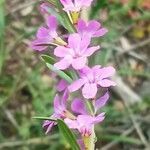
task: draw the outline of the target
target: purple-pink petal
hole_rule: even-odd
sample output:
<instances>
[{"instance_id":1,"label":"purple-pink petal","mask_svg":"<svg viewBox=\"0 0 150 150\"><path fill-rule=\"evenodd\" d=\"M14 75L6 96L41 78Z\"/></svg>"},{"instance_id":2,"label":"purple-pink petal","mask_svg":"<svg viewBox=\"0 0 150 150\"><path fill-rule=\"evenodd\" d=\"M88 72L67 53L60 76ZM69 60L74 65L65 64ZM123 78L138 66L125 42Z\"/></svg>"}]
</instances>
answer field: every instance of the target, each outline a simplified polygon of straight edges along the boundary
<instances>
[{"instance_id":1,"label":"purple-pink petal","mask_svg":"<svg viewBox=\"0 0 150 150\"><path fill-rule=\"evenodd\" d=\"M48 16L46 20L47 25L50 29L51 30L56 30L57 26L57 21L56 17L52 16Z\"/></svg>"},{"instance_id":2,"label":"purple-pink petal","mask_svg":"<svg viewBox=\"0 0 150 150\"><path fill-rule=\"evenodd\" d=\"M69 50L69 49L63 46L59 46L55 48L54 51L54 55L58 57L65 57Z\"/></svg>"},{"instance_id":3,"label":"purple-pink petal","mask_svg":"<svg viewBox=\"0 0 150 150\"><path fill-rule=\"evenodd\" d=\"M93 20L88 23L87 32L91 32L92 33L99 29L101 25L100 24L100 23L94 20Z\"/></svg>"},{"instance_id":4,"label":"purple-pink petal","mask_svg":"<svg viewBox=\"0 0 150 150\"><path fill-rule=\"evenodd\" d=\"M102 113L100 114L94 118L93 119L93 124L96 124L102 122L105 118L105 113Z\"/></svg>"},{"instance_id":5,"label":"purple-pink petal","mask_svg":"<svg viewBox=\"0 0 150 150\"><path fill-rule=\"evenodd\" d=\"M64 111L66 110L67 104L66 105L67 101L68 97L69 97L68 90L65 90L62 96L60 97L57 95L55 96L54 101L54 109L55 115L56 115L60 117L64 117Z\"/></svg>"},{"instance_id":6,"label":"purple-pink petal","mask_svg":"<svg viewBox=\"0 0 150 150\"><path fill-rule=\"evenodd\" d=\"M98 83L101 87L105 87L116 86L116 83L115 82L108 79L104 79L98 82Z\"/></svg>"},{"instance_id":7,"label":"purple-pink petal","mask_svg":"<svg viewBox=\"0 0 150 150\"><path fill-rule=\"evenodd\" d=\"M108 31L106 28L102 28L98 30L94 35L94 37L100 37L105 35Z\"/></svg>"},{"instance_id":8,"label":"purple-pink petal","mask_svg":"<svg viewBox=\"0 0 150 150\"><path fill-rule=\"evenodd\" d=\"M100 108L102 108L107 102L109 98L109 93L107 91L105 94L98 99L97 99L95 103L95 107L96 111Z\"/></svg>"},{"instance_id":9,"label":"purple-pink petal","mask_svg":"<svg viewBox=\"0 0 150 150\"><path fill-rule=\"evenodd\" d=\"M41 51L45 50L48 46L49 44L50 46L50 43L48 39L36 39L35 41L34 39L31 43L31 48L34 50Z\"/></svg>"},{"instance_id":10,"label":"purple-pink petal","mask_svg":"<svg viewBox=\"0 0 150 150\"><path fill-rule=\"evenodd\" d=\"M68 4L72 3L72 0L60 0L61 3L65 6L66 5L70 5Z\"/></svg>"},{"instance_id":11,"label":"purple-pink petal","mask_svg":"<svg viewBox=\"0 0 150 150\"><path fill-rule=\"evenodd\" d=\"M70 65L70 64L67 59L64 58L62 59L58 62L54 64L54 68L55 67L58 69L63 70L67 69Z\"/></svg>"},{"instance_id":12,"label":"purple-pink petal","mask_svg":"<svg viewBox=\"0 0 150 150\"><path fill-rule=\"evenodd\" d=\"M69 94L68 90L65 90L63 95L62 96L61 101L61 105L65 108L66 108L67 102L69 95Z\"/></svg>"},{"instance_id":13,"label":"purple-pink petal","mask_svg":"<svg viewBox=\"0 0 150 150\"><path fill-rule=\"evenodd\" d=\"M77 29L79 33L81 33L85 30L86 26L86 22L80 19L79 20L77 25Z\"/></svg>"},{"instance_id":14,"label":"purple-pink petal","mask_svg":"<svg viewBox=\"0 0 150 150\"><path fill-rule=\"evenodd\" d=\"M83 68L83 66L84 68L87 62L87 58L85 57L79 57L75 59L73 59L72 66L74 69L78 70Z\"/></svg>"},{"instance_id":15,"label":"purple-pink petal","mask_svg":"<svg viewBox=\"0 0 150 150\"><path fill-rule=\"evenodd\" d=\"M79 34L75 33L76 34L71 34L68 39L68 47L75 49L79 49L79 45L81 44L81 38Z\"/></svg>"},{"instance_id":16,"label":"purple-pink petal","mask_svg":"<svg viewBox=\"0 0 150 150\"><path fill-rule=\"evenodd\" d=\"M85 67L80 70L79 69L79 74L81 78L83 78L87 76L85 75L92 73L91 69L87 66L85 66Z\"/></svg>"},{"instance_id":17,"label":"purple-pink petal","mask_svg":"<svg viewBox=\"0 0 150 150\"><path fill-rule=\"evenodd\" d=\"M90 3L94 0L85 0L87 1L83 0L61 0L59 1L63 4L65 12L66 11L70 11L75 12L79 11L84 7L88 7L92 4Z\"/></svg>"},{"instance_id":18,"label":"purple-pink petal","mask_svg":"<svg viewBox=\"0 0 150 150\"><path fill-rule=\"evenodd\" d=\"M97 91L97 85L94 83L87 83L83 86L82 93L84 97L84 98L88 99L95 98Z\"/></svg>"},{"instance_id":19,"label":"purple-pink petal","mask_svg":"<svg viewBox=\"0 0 150 150\"><path fill-rule=\"evenodd\" d=\"M101 80L103 78L107 78L113 76L115 73L115 68L111 66L107 67L101 68L100 72L101 70L100 78L101 76Z\"/></svg>"},{"instance_id":20,"label":"purple-pink petal","mask_svg":"<svg viewBox=\"0 0 150 150\"><path fill-rule=\"evenodd\" d=\"M91 4L93 0L75 0L77 4L83 5L81 6L83 7L89 7Z\"/></svg>"},{"instance_id":21,"label":"purple-pink petal","mask_svg":"<svg viewBox=\"0 0 150 150\"><path fill-rule=\"evenodd\" d=\"M83 36L82 35L80 47L80 51L86 51L86 50L90 44L91 41L91 37L86 35L85 37Z\"/></svg>"},{"instance_id":22,"label":"purple-pink petal","mask_svg":"<svg viewBox=\"0 0 150 150\"><path fill-rule=\"evenodd\" d=\"M57 91L61 92L65 90L67 88L68 84L68 82L66 80L62 79L61 79L57 85L57 88L56 86Z\"/></svg>"},{"instance_id":23,"label":"purple-pink petal","mask_svg":"<svg viewBox=\"0 0 150 150\"><path fill-rule=\"evenodd\" d=\"M80 87L81 89L81 87L85 82L83 79L79 79L75 81L70 85L68 86L68 90L71 92L77 91Z\"/></svg>"},{"instance_id":24,"label":"purple-pink petal","mask_svg":"<svg viewBox=\"0 0 150 150\"><path fill-rule=\"evenodd\" d=\"M96 51L100 49L100 46L94 46L96 47L91 47L86 50L84 54L84 55L88 57L89 56L90 56Z\"/></svg>"},{"instance_id":25,"label":"purple-pink petal","mask_svg":"<svg viewBox=\"0 0 150 150\"><path fill-rule=\"evenodd\" d=\"M84 101L80 99L76 98L77 99L74 99L71 105L71 107L72 111L78 114L87 114L87 113Z\"/></svg>"},{"instance_id":26,"label":"purple-pink petal","mask_svg":"<svg viewBox=\"0 0 150 150\"><path fill-rule=\"evenodd\" d=\"M78 125L79 125L77 121L76 120L72 120L68 118L65 118L64 121L68 126L69 128L73 129L77 129Z\"/></svg>"},{"instance_id":27,"label":"purple-pink petal","mask_svg":"<svg viewBox=\"0 0 150 150\"><path fill-rule=\"evenodd\" d=\"M54 111L57 112L58 112L58 110L61 104L60 103L60 98L57 94L54 99L54 104L53 102L54 106Z\"/></svg>"},{"instance_id":28,"label":"purple-pink petal","mask_svg":"<svg viewBox=\"0 0 150 150\"><path fill-rule=\"evenodd\" d=\"M36 36L38 36L36 37L40 39L43 38L47 38L49 36L48 32L49 32L47 28L43 27L40 27L37 32Z\"/></svg>"},{"instance_id":29,"label":"purple-pink petal","mask_svg":"<svg viewBox=\"0 0 150 150\"><path fill-rule=\"evenodd\" d=\"M100 65L94 65L96 66L92 67L92 71L95 77L95 78L99 77L100 74L99 71L101 67Z\"/></svg>"},{"instance_id":30,"label":"purple-pink petal","mask_svg":"<svg viewBox=\"0 0 150 150\"><path fill-rule=\"evenodd\" d=\"M82 125L84 126L88 126L93 123L93 116L87 115L79 115L77 118L78 122Z\"/></svg>"},{"instance_id":31,"label":"purple-pink petal","mask_svg":"<svg viewBox=\"0 0 150 150\"><path fill-rule=\"evenodd\" d=\"M82 36L86 38L87 37L99 37L104 35L109 31L105 28L101 27L101 24L98 22L94 20L88 22L82 21L84 20L79 20L78 22L77 29L78 33Z\"/></svg>"}]
</instances>

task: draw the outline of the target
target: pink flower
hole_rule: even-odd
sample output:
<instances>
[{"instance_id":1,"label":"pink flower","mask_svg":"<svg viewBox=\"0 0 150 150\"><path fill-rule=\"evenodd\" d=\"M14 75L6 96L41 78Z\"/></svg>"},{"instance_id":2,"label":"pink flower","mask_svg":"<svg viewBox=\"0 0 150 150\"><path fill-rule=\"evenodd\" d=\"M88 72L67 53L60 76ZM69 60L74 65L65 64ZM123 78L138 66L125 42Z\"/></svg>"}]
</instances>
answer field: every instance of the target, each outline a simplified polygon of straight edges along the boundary
<instances>
[{"instance_id":1,"label":"pink flower","mask_svg":"<svg viewBox=\"0 0 150 150\"><path fill-rule=\"evenodd\" d=\"M88 23L82 20L79 20L77 26L78 33L82 35L81 36L85 37L89 36L90 37L99 37L104 35L109 31L105 28L101 27L101 24L98 22L94 20L88 22Z\"/></svg>"},{"instance_id":2,"label":"pink flower","mask_svg":"<svg viewBox=\"0 0 150 150\"><path fill-rule=\"evenodd\" d=\"M91 134L93 125L99 123L103 121L105 117L105 113L102 113L96 116L93 116L89 115L89 114L86 109L85 101L84 101L80 99L76 98L77 99L74 99L71 105L71 107L72 111L76 113L77 114L79 115L74 120L67 118L64 119L65 123L69 126L69 128L73 129L77 129L82 135L83 136L90 136ZM103 96L97 100L96 101L96 105L94 106L95 112L100 108L104 106L106 103L109 97L108 92L106 92L104 96Z\"/></svg>"},{"instance_id":3,"label":"pink flower","mask_svg":"<svg viewBox=\"0 0 150 150\"><path fill-rule=\"evenodd\" d=\"M69 126L69 128L73 129L77 129L82 135L83 136L90 136L92 132L92 129L93 125L99 123L103 121L105 117L105 113L102 113L97 116L83 115L78 115L76 120L72 120L68 118L66 118L64 119L65 123Z\"/></svg>"},{"instance_id":4,"label":"pink flower","mask_svg":"<svg viewBox=\"0 0 150 150\"><path fill-rule=\"evenodd\" d=\"M88 48L88 47L90 44L90 38L81 38L81 36L79 34L75 33L76 34L71 34L68 39L68 45L67 47L63 46L58 46L54 51L54 55L56 55L58 57L63 58L60 61L53 65L57 68L63 70L69 68L69 67L71 64L73 68L77 70L80 69L81 69L86 66L87 61L87 57L91 56L91 55L101 47L97 46L93 47Z\"/></svg>"},{"instance_id":5,"label":"pink flower","mask_svg":"<svg viewBox=\"0 0 150 150\"><path fill-rule=\"evenodd\" d=\"M68 12L69 11L74 12L78 12L84 7L89 7L91 4L93 0L60 0L60 1L63 5L64 6L64 10Z\"/></svg>"},{"instance_id":6,"label":"pink flower","mask_svg":"<svg viewBox=\"0 0 150 150\"><path fill-rule=\"evenodd\" d=\"M73 92L79 89L83 86L82 91L83 96L88 99L93 98L95 98L96 95L98 90L98 87L107 87L114 86L117 84L109 79L115 72L115 69L112 67L106 67L102 68L98 65L92 68L86 67L79 71L80 79L77 80L72 83L68 88L70 92Z\"/></svg>"},{"instance_id":7,"label":"pink flower","mask_svg":"<svg viewBox=\"0 0 150 150\"><path fill-rule=\"evenodd\" d=\"M50 16L46 19L46 23L47 27L40 27L38 30L36 36L38 38L33 41L32 42L31 47L32 45L32 49L40 51L45 50L50 44L54 43L55 40L58 36L56 31L57 25L57 21L55 17L54 16Z\"/></svg>"},{"instance_id":8,"label":"pink flower","mask_svg":"<svg viewBox=\"0 0 150 150\"><path fill-rule=\"evenodd\" d=\"M60 97L57 95L55 96L54 101L54 114L49 117L52 119L64 119L66 116L67 109L66 108L67 103L66 105L66 103L68 98L68 94L67 90L66 90L63 95L64 96ZM47 120L45 122L44 120L43 126L46 130L46 135L49 131L50 133L51 128L57 124L56 122Z\"/></svg>"}]
</instances>

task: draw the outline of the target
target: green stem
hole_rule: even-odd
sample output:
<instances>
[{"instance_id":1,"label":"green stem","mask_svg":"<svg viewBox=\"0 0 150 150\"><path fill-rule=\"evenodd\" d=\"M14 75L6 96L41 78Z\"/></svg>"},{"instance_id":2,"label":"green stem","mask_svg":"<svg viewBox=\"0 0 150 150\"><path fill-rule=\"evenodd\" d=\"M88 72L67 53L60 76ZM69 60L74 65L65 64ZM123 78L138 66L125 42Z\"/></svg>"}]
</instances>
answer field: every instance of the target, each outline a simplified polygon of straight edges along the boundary
<instances>
[{"instance_id":1,"label":"green stem","mask_svg":"<svg viewBox=\"0 0 150 150\"><path fill-rule=\"evenodd\" d=\"M94 150L95 148L95 140L96 136L95 133L94 126L93 124L92 130L92 134L89 136L83 136L83 141L85 146L85 150ZM91 115L94 116L95 115L95 111L92 104L92 100L91 102L87 100L86 99L86 103Z\"/></svg>"},{"instance_id":2,"label":"green stem","mask_svg":"<svg viewBox=\"0 0 150 150\"><path fill-rule=\"evenodd\" d=\"M86 104L89 110L91 115L94 116L94 110L92 104L89 100L86 100Z\"/></svg>"}]
</instances>

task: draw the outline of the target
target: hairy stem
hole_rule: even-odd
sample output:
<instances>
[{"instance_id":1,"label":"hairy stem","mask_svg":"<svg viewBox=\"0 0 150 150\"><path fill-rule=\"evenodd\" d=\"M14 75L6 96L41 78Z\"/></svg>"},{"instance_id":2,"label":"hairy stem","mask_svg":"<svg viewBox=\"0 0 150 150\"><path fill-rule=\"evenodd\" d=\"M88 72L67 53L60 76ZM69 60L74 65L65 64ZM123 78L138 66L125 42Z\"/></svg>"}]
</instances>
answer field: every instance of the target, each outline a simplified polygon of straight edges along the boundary
<instances>
[{"instance_id":1,"label":"hairy stem","mask_svg":"<svg viewBox=\"0 0 150 150\"><path fill-rule=\"evenodd\" d=\"M92 134L89 136L83 136L83 140L85 148L85 150L94 150L95 148L95 137L96 139L95 135L94 126L93 124L92 130Z\"/></svg>"}]
</instances>

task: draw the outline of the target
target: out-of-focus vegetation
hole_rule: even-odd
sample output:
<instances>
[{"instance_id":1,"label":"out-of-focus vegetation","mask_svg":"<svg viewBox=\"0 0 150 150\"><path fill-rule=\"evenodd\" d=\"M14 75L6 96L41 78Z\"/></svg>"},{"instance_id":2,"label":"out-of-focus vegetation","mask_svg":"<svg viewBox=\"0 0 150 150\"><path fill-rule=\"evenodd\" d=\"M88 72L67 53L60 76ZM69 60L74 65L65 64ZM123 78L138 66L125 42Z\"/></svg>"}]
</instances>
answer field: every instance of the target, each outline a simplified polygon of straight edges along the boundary
<instances>
[{"instance_id":1,"label":"out-of-focus vegetation","mask_svg":"<svg viewBox=\"0 0 150 150\"><path fill-rule=\"evenodd\" d=\"M110 150L131 149L149 149L150 137L150 96L149 92L150 84L150 80L149 60L150 54L149 50L150 46L150 4L149 0L96 0L89 13L90 18L92 19L96 18L110 30L106 37L101 38L94 42L101 45L101 51L99 52L91 59L93 64L100 64L104 65L113 64L119 72L114 78L118 84L116 88L112 90L112 97L109 102L109 103L104 109L107 114L105 121L97 127L97 134L98 138L97 147L103 150L112 149ZM57 127L52 131L51 135L45 135L41 127L42 122L32 119L35 116L49 116L53 110L52 106L52 102L55 92L55 86L57 79L53 73L49 71L40 58L40 54L31 50L29 46L30 40L34 38L36 30L44 21L38 10L40 1L28 0L0 0L0 149L5 150L58 150L69 149L69 145L60 135L57 131ZM59 30L63 32L63 28ZM48 51L44 53L50 53Z\"/></svg>"}]
</instances>

